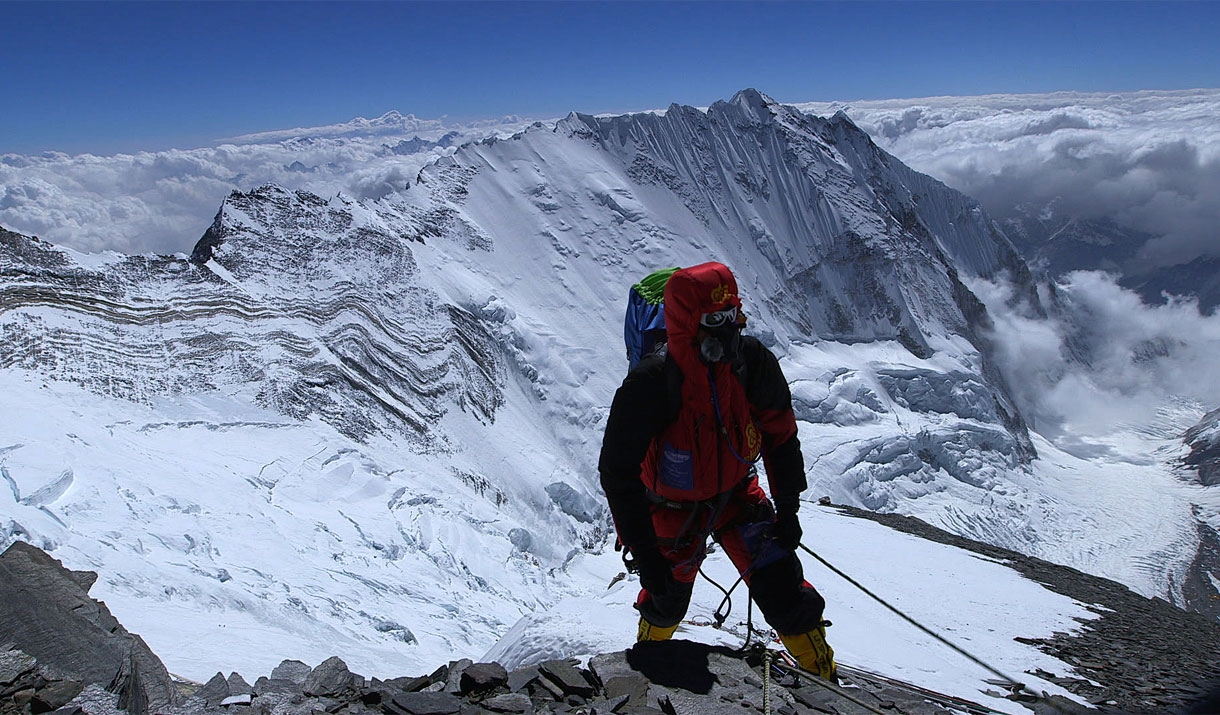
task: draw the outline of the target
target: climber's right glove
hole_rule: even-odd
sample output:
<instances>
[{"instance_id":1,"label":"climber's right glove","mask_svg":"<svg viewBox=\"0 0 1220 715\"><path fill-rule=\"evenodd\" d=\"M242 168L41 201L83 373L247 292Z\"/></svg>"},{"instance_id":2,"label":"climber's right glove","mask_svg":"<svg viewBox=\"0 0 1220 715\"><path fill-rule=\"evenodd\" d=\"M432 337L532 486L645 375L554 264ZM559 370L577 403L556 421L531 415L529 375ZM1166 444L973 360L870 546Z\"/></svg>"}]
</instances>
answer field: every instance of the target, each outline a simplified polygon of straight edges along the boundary
<instances>
[{"instance_id":1,"label":"climber's right glove","mask_svg":"<svg viewBox=\"0 0 1220 715\"><path fill-rule=\"evenodd\" d=\"M676 583L672 573L671 566L655 547L651 548L643 548L633 553L639 573L641 586L655 597L663 597L669 594L674 590Z\"/></svg>"}]
</instances>

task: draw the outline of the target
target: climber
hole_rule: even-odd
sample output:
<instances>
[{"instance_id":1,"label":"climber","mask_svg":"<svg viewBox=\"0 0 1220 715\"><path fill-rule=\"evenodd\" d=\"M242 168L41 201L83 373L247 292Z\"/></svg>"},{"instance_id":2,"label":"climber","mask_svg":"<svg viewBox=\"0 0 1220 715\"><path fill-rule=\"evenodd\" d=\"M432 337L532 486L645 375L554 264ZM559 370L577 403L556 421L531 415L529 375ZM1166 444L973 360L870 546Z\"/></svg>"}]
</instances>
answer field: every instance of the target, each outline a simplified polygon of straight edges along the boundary
<instances>
[{"instance_id":1,"label":"climber","mask_svg":"<svg viewBox=\"0 0 1220 715\"><path fill-rule=\"evenodd\" d=\"M765 619L803 668L831 681L836 678L833 651L825 640L824 599L805 579L796 552L803 533L797 515L800 494L807 486L789 390L775 355L754 337L742 335L745 319L734 275L722 264L713 262L675 271L663 288L666 346L645 356L628 374L613 399L599 461L600 478L619 538L639 573L641 589L635 605L640 614L638 640L669 640L685 615L710 536L721 545L742 576ZM754 464L763 459L772 499L761 488Z\"/></svg>"}]
</instances>

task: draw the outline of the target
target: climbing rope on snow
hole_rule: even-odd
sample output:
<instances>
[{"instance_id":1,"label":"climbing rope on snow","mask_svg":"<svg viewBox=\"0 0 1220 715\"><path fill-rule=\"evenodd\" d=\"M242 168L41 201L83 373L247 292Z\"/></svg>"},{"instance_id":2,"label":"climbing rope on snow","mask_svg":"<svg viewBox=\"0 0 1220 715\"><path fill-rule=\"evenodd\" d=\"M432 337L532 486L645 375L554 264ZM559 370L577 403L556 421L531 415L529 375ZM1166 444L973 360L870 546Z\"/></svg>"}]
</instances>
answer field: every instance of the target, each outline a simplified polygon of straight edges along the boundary
<instances>
[{"instance_id":1,"label":"climbing rope on snow","mask_svg":"<svg viewBox=\"0 0 1220 715\"><path fill-rule=\"evenodd\" d=\"M776 655L767 645L768 637L760 631L756 634L764 638L759 642L751 642L756 633L752 621L752 598L747 598L746 634L737 652L760 651L763 659L763 685L764 713L771 715L770 668L782 666L806 676L811 683L830 691L875 715L889 714L855 697L837 684L830 682L807 670L780 651L778 661ZM1020 682L928 628L883 599L803 544L799 544L801 548L833 572L891 611L933 638L1000 678L1002 682L986 681L1008 689L1012 698L1028 699L1032 698L1046 703L1056 710L1062 712L1062 708L1027 688ZM715 628L721 629L732 607L731 594L744 579L740 578L727 590L700 569L699 574L723 593L724 597L713 615ZM981 712L998 714L1002 712L968 701L962 701L921 689L926 697L958 706L968 702L969 708ZM917 687L895 681L891 681L904 687Z\"/></svg>"},{"instance_id":2,"label":"climbing rope on snow","mask_svg":"<svg viewBox=\"0 0 1220 715\"><path fill-rule=\"evenodd\" d=\"M738 585L743 582L745 576L740 576L729 589L726 589L713 579L700 567L698 574L720 591L724 596L719 604L713 613L713 618L718 629L724 623L732 609L732 602L731 595Z\"/></svg>"},{"instance_id":3,"label":"climbing rope on snow","mask_svg":"<svg viewBox=\"0 0 1220 715\"><path fill-rule=\"evenodd\" d=\"M1011 691L1014 695L1025 689L1025 684L1011 677L920 623L880 597L817 554L802 543L800 547L834 573L842 578L891 611L933 638L1005 681L998 684Z\"/></svg>"}]
</instances>

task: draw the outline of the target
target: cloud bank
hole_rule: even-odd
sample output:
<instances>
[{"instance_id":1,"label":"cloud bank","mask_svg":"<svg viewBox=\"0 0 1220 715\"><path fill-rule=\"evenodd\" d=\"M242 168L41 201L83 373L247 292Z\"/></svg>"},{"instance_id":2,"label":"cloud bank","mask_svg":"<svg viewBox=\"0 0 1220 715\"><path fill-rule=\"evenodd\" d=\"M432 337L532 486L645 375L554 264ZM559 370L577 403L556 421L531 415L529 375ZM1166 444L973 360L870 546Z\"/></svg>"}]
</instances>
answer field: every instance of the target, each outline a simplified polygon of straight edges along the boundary
<instances>
[{"instance_id":1,"label":"cloud bank","mask_svg":"<svg viewBox=\"0 0 1220 715\"><path fill-rule=\"evenodd\" d=\"M341 193L355 199L376 198L406 187L423 165L450 151L455 144L494 135L503 136L522 129L529 123L517 117L469 124L448 124L440 120L422 120L392 112L375 120L357 119L345 124L237 137L214 147L106 156L70 155L54 152L37 155L0 154L0 226L88 253L112 250L127 254L188 253L210 224L225 197L233 190L247 191L270 181L292 189L303 189L327 197Z\"/></svg>"},{"instance_id":2,"label":"cloud bank","mask_svg":"<svg viewBox=\"0 0 1220 715\"><path fill-rule=\"evenodd\" d=\"M1123 449L1109 438L1130 433L1132 426L1162 432L1161 437L1179 434L1220 402L1220 362L1214 358L1220 341L1220 312L1202 316L1193 300L1177 299L1154 307L1143 303L1137 294L1116 284L1114 275L1084 271L1071 273L1055 286L1055 294L1044 293L1043 302L1052 306L1050 319L1034 316L1027 306L1014 301L1011 286L1004 282L971 281L970 287L986 305L995 325L993 335L1000 364L1024 417L1036 431L1078 457L1089 458Z\"/></svg>"},{"instance_id":3,"label":"cloud bank","mask_svg":"<svg viewBox=\"0 0 1220 715\"><path fill-rule=\"evenodd\" d=\"M801 104L802 111L826 115L842 109L882 147L908 164L978 199L993 217L1013 216L1018 210L1047 211L1088 219L1110 217L1120 225L1157 236L1143 247L1134 271L1184 263L1200 256L1220 256L1220 106L1220 89L1109 94L1064 93Z\"/></svg>"},{"instance_id":4,"label":"cloud bank","mask_svg":"<svg viewBox=\"0 0 1220 715\"><path fill-rule=\"evenodd\" d=\"M827 115L843 109L883 147L913 167L979 199L992 214L1002 218L1021 208L1092 218L1104 216L1154 236L1140 256L1144 268L1187 262L1197 256L1220 256L1220 117L1220 90L1110 94L1067 93L799 104L804 111ZM91 155L0 155L0 225L87 252L168 253L189 251L228 193L271 182L328 196L341 192L356 198L377 197L400 188L427 162L461 142L519 131L530 122L517 116L461 125L392 112L379 117L323 127L291 129L232 138L212 147L99 157Z\"/></svg>"}]
</instances>

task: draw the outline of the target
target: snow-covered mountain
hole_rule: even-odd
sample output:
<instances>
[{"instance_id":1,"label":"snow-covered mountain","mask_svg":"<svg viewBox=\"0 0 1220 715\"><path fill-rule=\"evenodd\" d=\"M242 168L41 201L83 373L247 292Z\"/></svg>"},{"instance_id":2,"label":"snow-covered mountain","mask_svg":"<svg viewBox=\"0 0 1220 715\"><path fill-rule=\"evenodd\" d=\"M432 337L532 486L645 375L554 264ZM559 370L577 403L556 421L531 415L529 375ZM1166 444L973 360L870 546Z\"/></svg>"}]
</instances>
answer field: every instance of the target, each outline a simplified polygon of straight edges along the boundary
<instances>
[{"instance_id":1,"label":"snow-covered mountain","mask_svg":"<svg viewBox=\"0 0 1220 715\"><path fill-rule=\"evenodd\" d=\"M1215 232L1220 209L1220 135L1213 117L1220 102L1220 89L1195 89L1102 93L1060 92L1044 94L940 97L800 104L802 111L824 114L845 111L885 149L907 163L978 199L1028 259L1057 278L1072 270L1103 270L1122 275L1122 284L1138 292L1150 305L1164 302L1163 293L1196 298L1205 313L1220 303Z\"/></svg>"},{"instance_id":2,"label":"snow-covered mountain","mask_svg":"<svg viewBox=\"0 0 1220 715\"><path fill-rule=\"evenodd\" d=\"M106 574L93 590L177 672L204 678L219 667L215 652L188 643L218 634L258 672L299 653L362 652L364 672L419 670L445 653L481 653L524 615L591 597L616 575L595 468L605 412L623 374L622 311L628 286L657 267L721 260L736 271L753 332L779 353L793 392L811 487L804 496L916 515L953 531L1118 579L1141 592L1183 601L1182 582L1216 583L1192 564L1220 509L1206 486L1180 479L1167 467L1185 451L1180 434L1204 415L1197 404L1183 404L1141 435L1102 454L1068 450L1026 426L1009 335L984 305L1021 304L1036 319L1047 304L1013 246L973 201L881 152L846 116L811 117L750 90L702 111L687 107L625 117L580 116L460 147L388 194L325 197L272 185L229 196L191 256L87 255L7 232L0 236L0 384L11 408L0 417L0 467L11 494L0 493L0 544L28 539L73 566ZM1051 296L1054 309L1071 304L1070 295Z\"/></svg>"}]
</instances>

